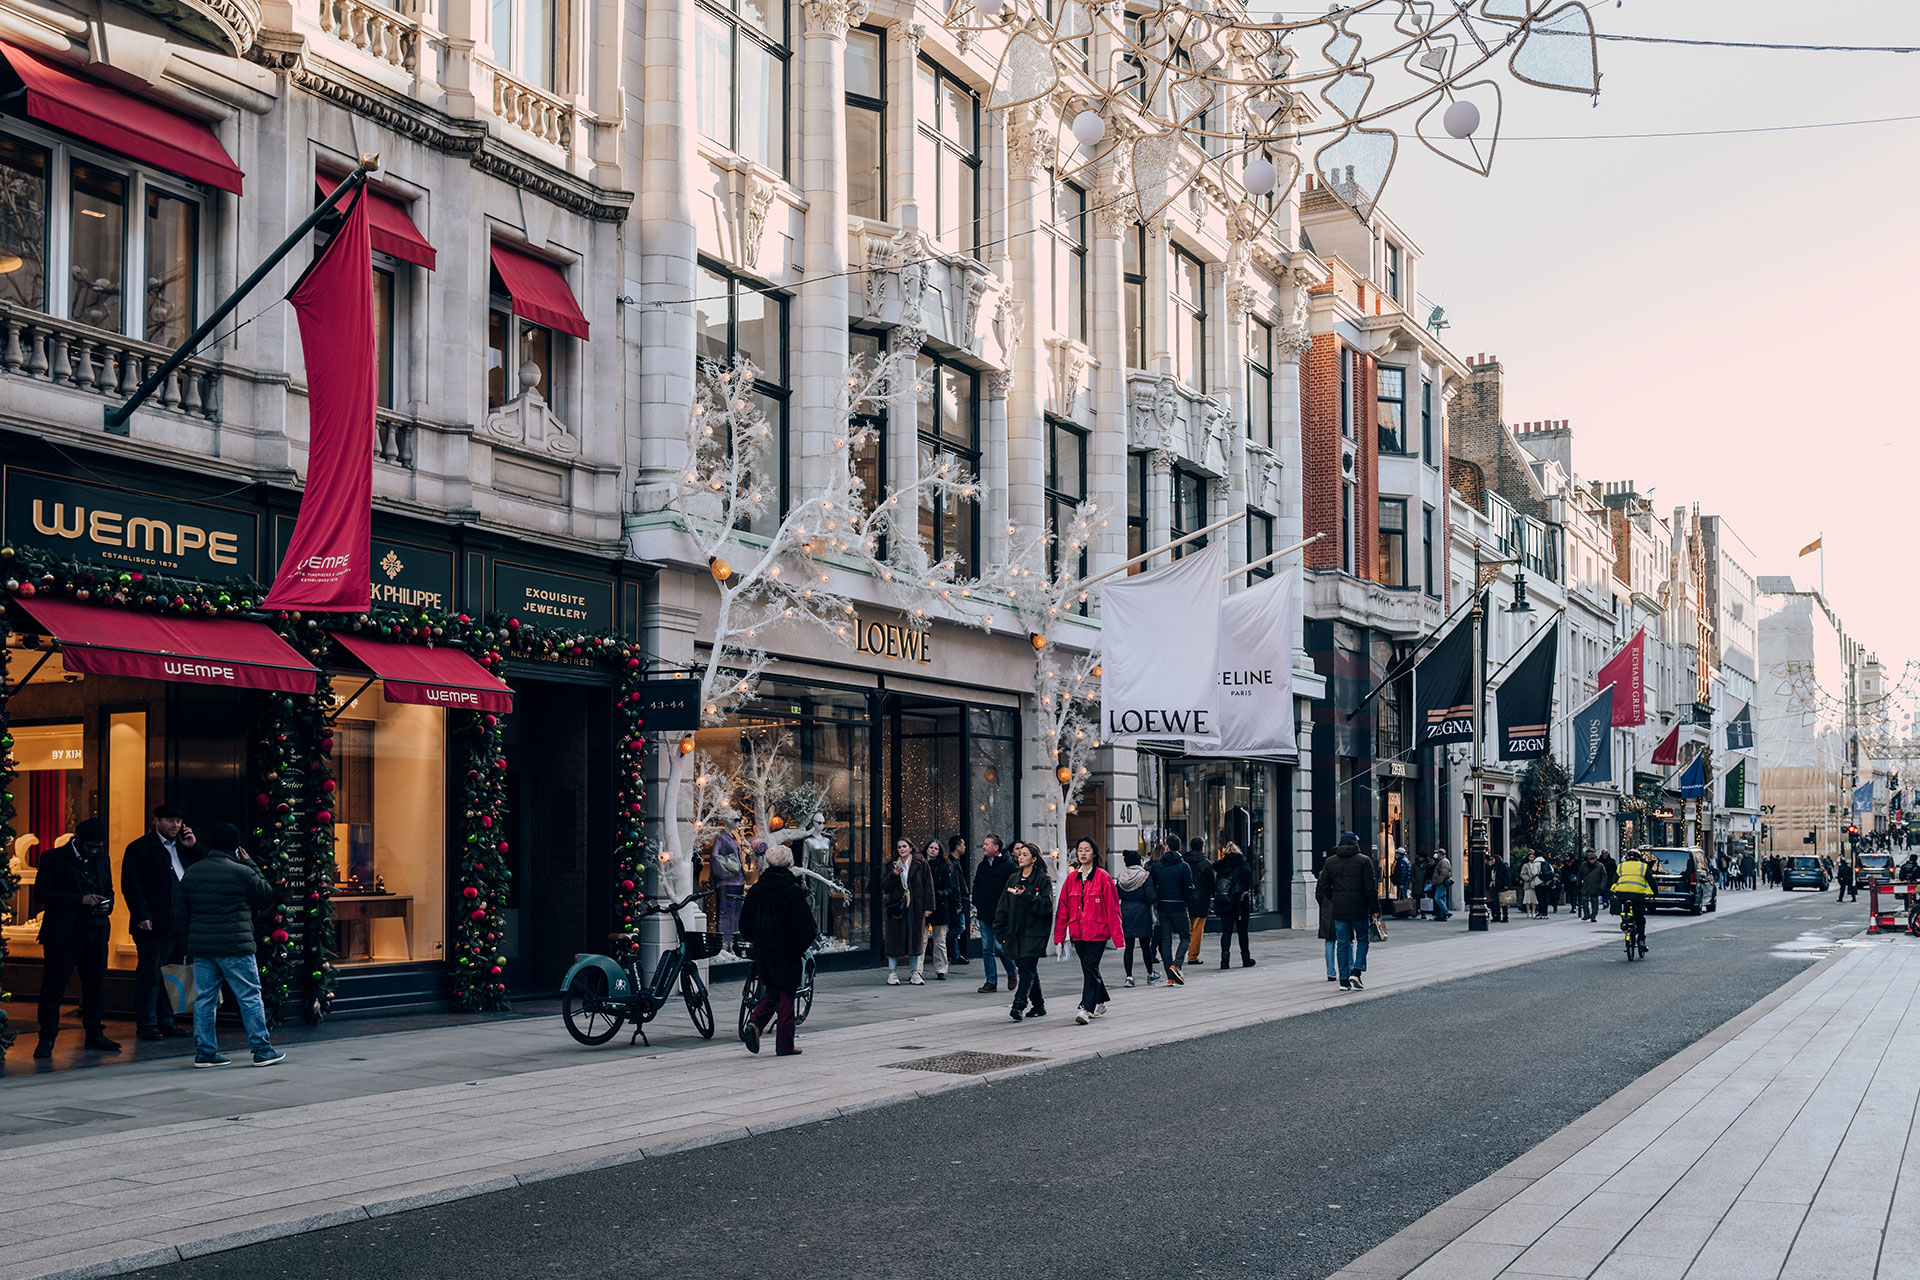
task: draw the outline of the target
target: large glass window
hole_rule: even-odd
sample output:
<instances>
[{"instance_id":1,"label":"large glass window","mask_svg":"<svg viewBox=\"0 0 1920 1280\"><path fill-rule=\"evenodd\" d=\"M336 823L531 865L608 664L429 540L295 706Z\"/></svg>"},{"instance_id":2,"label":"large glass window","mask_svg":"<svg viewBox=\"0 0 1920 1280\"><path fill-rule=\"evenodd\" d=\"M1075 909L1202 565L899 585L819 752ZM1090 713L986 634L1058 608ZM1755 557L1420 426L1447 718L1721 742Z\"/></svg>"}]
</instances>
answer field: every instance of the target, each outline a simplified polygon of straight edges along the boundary
<instances>
[{"instance_id":1,"label":"large glass window","mask_svg":"<svg viewBox=\"0 0 1920 1280\"><path fill-rule=\"evenodd\" d=\"M1273 447L1273 331L1271 325L1257 318L1250 317L1247 327L1248 348L1246 389L1247 405L1247 433L1249 441Z\"/></svg>"},{"instance_id":2,"label":"large glass window","mask_svg":"<svg viewBox=\"0 0 1920 1280\"><path fill-rule=\"evenodd\" d=\"M928 220L936 244L950 253L974 253L977 249L977 214L980 160L979 137L979 103L977 95L962 80L924 57L916 66L918 129L916 143L916 181L925 183L932 206L922 203L922 218Z\"/></svg>"},{"instance_id":3,"label":"large glass window","mask_svg":"<svg viewBox=\"0 0 1920 1280\"><path fill-rule=\"evenodd\" d=\"M1379 502L1379 540L1376 582L1393 587L1407 586L1406 525L1407 503L1405 499L1383 497Z\"/></svg>"},{"instance_id":4,"label":"large glass window","mask_svg":"<svg viewBox=\"0 0 1920 1280\"><path fill-rule=\"evenodd\" d=\"M71 210L70 237L71 257L69 318L95 327L119 333L123 328L124 277L126 262L126 177L92 165L75 162L71 171Z\"/></svg>"},{"instance_id":5,"label":"large glass window","mask_svg":"<svg viewBox=\"0 0 1920 1280\"><path fill-rule=\"evenodd\" d=\"M1343 572L1352 572L1354 559L1354 486L1350 483L1342 483L1341 527L1340 531L1341 545L1341 560L1340 567Z\"/></svg>"},{"instance_id":6,"label":"large glass window","mask_svg":"<svg viewBox=\"0 0 1920 1280\"><path fill-rule=\"evenodd\" d=\"M979 452L977 376L967 369L925 352L919 357L917 379L923 388L931 388L931 395L921 400L918 411L918 464L922 475L932 474L940 465L962 469L978 483ZM956 576L972 575L978 552L977 500L924 491L920 509L920 532L924 546L935 561L952 560Z\"/></svg>"},{"instance_id":7,"label":"large glass window","mask_svg":"<svg viewBox=\"0 0 1920 1280\"><path fill-rule=\"evenodd\" d=\"M1246 521L1246 563L1253 564L1272 555L1275 549L1274 543L1275 523L1273 516L1265 512L1249 509ZM1249 571L1249 578L1270 578L1275 572L1275 565L1270 562L1260 568Z\"/></svg>"},{"instance_id":8,"label":"large glass window","mask_svg":"<svg viewBox=\"0 0 1920 1280\"><path fill-rule=\"evenodd\" d=\"M493 292L489 301L487 380L489 408L496 408L520 397L525 389L521 371L531 365L533 387L550 405L554 402L556 391L554 361L557 336L552 330L513 314L510 299L496 272L492 276Z\"/></svg>"},{"instance_id":9,"label":"large glass window","mask_svg":"<svg viewBox=\"0 0 1920 1280\"><path fill-rule=\"evenodd\" d=\"M146 193L144 333L148 341L171 348L188 338L194 318L195 282L197 277L198 205L150 186Z\"/></svg>"},{"instance_id":10,"label":"large glass window","mask_svg":"<svg viewBox=\"0 0 1920 1280\"><path fill-rule=\"evenodd\" d=\"M559 42L559 0L490 0L490 41L497 64L525 81L550 91L558 89L557 54Z\"/></svg>"},{"instance_id":11,"label":"large glass window","mask_svg":"<svg viewBox=\"0 0 1920 1280\"><path fill-rule=\"evenodd\" d=\"M1401 287L1401 264L1402 252L1400 246L1390 241L1385 241L1384 270L1386 290L1389 297L1396 302L1402 302Z\"/></svg>"},{"instance_id":12,"label":"large glass window","mask_svg":"<svg viewBox=\"0 0 1920 1280\"><path fill-rule=\"evenodd\" d=\"M1052 184L1052 218L1047 227L1048 249L1042 264L1048 275L1048 287L1052 308L1052 323L1059 332L1080 341L1086 340L1086 225L1087 199L1085 190L1073 183L1055 180Z\"/></svg>"},{"instance_id":13,"label":"large glass window","mask_svg":"<svg viewBox=\"0 0 1920 1280\"><path fill-rule=\"evenodd\" d=\"M0 300L37 311L46 310L47 249L47 212L49 200L49 152L12 138L0 136Z\"/></svg>"},{"instance_id":14,"label":"large glass window","mask_svg":"<svg viewBox=\"0 0 1920 1280\"><path fill-rule=\"evenodd\" d=\"M334 799L335 911L338 955L342 964L419 961L444 958L446 883L446 712L440 708L386 700L383 682L350 675L332 678L334 748L329 761L336 786Z\"/></svg>"},{"instance_id":15,"label":"large glass window","mask_svg":"<svg viewBox=\"0 0 1920 1280\"><path fill-rule=\"evenodd\" d=\"M1421 383L1421 406L1422 456L1428 464L1436 464L1432 428L1432 382L1424 378Z\"/></svg>"},{"instance_id":16,"label":"large glass window","mask_svg":"<svg viewBox=\"0 0 1920 1280\"><path fill-rule=\"evenodd\" d=\"M1178 246L1172 246L1170 265L1170 294L1172 305L1169 317L1169 344L1175 376L1197 391L1207 390L1207 314L1205 302L1204 268L1198 259Z\"/></svg>"},{"instance_id":17,"label":"large glass window","mask_svg":"<svg viewBox=\"0 0 1920 1280\"><path fill-rule=\"evenodd\" d=\"M1423 508L1423 580L1425 589L1428 595L1437 598L1441 595L1440 584L1436 575L1434 532L1434 509L1429 506Z\"/></svg>"},{"instance_id":18,"label":"large glass window","mask_svg":"<svg viewBox=\"0 0 1920 1280\"><path fill-rule=\"evenodd\" d=\"M848 214L878 220L886 218L885 149L886 76L885 33L877 28L859 27L848 32L844 63L845 80L848 187Z\"/></svg>"},{"instance_id":19,"label":"large glass window","mask_svg":"<svg viewBox=\"0 0 1920 1280\"><path fill-rule=\"evenodd\" d=\"M1147 478L1147 457L1145 453L1134 452L1128 455L1127 515L1127 559L1133 559L1146 552L1149 533L1146 512ZM1129 569L1129 576L1142 571L1143 566L1136 565Z\"/></svg>"},{"instance_id":20,"label":"large glass window","mask_svg":"<svg viewBox=\"0 0 1920 1280\"><path fill-rule=\"evenodd\" d=\"M1071 573L1084 578L1088 572L1089 549L1084 543L1076 549L1066 545L1078 518L1079 507L1085 499L1087 482L1087 434L1069 422L1048 418L1047 489L1048 521L1054 536L1049 548L1049 572L1057 576L1064 558Z\"/></svg>"},{"instance_id":21,"label":"large glass window","mask_svg":"<svg viewBox=\"0 0 1920 1280\"><path fill-rule=\"evenodd\" d=\"M1199 473L1177 466L1172 470L1171 537L1176 539L1205 527L1208 522L1207 495L1207 479ZM1173 554L1176 559L1186 551L1199 549L1207 545L1211 538L1202 536L1175 548Z\"/></svg>"},{"instance_id":22,"label":"large glass window","mask_svg":"<svg viewBox=\"0 0 1920 1280\"><path fill-rule=\"evenodd\" d=\"M1145 360L1146 232L1143 226L1133 225L1123 234L1123 286L1124 292L1126 359L1127 367L1137 369L1144 368Z\"/></svg>"},{"instance_id":23,"label":"large glass window","mask_svg":"<svg viewBox=\"0 0 1920 1280\"><path fill-rule=\"evenodd\" d=\"M1399 368L1382 366L1376 369L1376 384L1378 447L1381 453L1403 454L1408 450L1405 426L1405 371Z\"/></svg>"},{"instance_id":24,"label":"large glass window","mask_svg":"<svg viewBox=\"0 0 1920 1280\"><path fill-rule=\"evenodd\" d=\"M883 500L887 482L887 416L883 408L878 411L856 415L851 422L855 437L851 457L854 474L861 483L866 503L871 505ZM856 329L849 333L850 356L861 361L864 369L871 370L885 358L885 340L878 334Z\"/></svg>"},{"instance_id":25,"label":"large glass window","mask_svg":"<svg viewBox=\"0 0 1920 1280\"><path fill-rule=\"evenodd\" d=\"M394 272L377 266L373 273L377 405L389 408L393 406L394 357Z\"/></svg>"},{"instance_id":26,"label":"large glass window","mask_svg":"<svg viewBox=\"0 0 1920 1280\"><path fill-rule=\"evenodd\" d=\"M788 506L788 392L786 333L786 299L702 261L696 271L695 290L696 345L699 358L729 367L736 358L747 359L756 371L754 400L772 430L774 443L765 452L766 482L776 486L776 493L748 523L748 530L768 536L778 528Z\"/></svg>"},{"instance_id":27,"label":"large glass window","mask_svg":"<svg viewBox=\"0 0 1920 1280\"><path fill-rule=\"evenodd\" d=\"M787 167L788 9L780 0L720 0L699 6L695 50L696 120L703 135L784 176Z\"/></svg>"}]
</instances>

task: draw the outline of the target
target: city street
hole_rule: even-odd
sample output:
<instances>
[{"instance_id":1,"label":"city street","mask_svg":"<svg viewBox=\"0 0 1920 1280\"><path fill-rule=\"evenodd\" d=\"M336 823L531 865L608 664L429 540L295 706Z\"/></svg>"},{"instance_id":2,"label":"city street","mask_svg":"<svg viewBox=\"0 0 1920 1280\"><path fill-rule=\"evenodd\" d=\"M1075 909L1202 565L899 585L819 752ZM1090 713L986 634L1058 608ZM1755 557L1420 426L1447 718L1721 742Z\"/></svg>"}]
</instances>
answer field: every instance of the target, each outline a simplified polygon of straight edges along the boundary
<instances>
[{"instance_id":1,"label":"city street","mask_svg":"<svg viewBox=\"0 0 1920 1280\"><path fill-rule=\"evenodd\" d=\"M1650 960L1630 967L1612 946L1598 946L1397 994L1396 966L1427 946L1378 948L1371 975L1382 994L1294 1018L1085 1061L857 1114L226 1252L139 1274L174 1277L456 1275L511 1272L861 1275L918 1276L935 1257L974 1275L1046 1275L1069 1237L1080 1274L1327 1276L1527 1150L1786 983L1861 927L1860 909L1811 895L1728 895L1721 916L1656 921ZM1122 1026L1140 1002L1198 997L1235 974L1202 973L1186 992L1119 993L1102 1031ZM1559 917L1526 933L1607 934ZM895 1060L916 1047L902 1026Z\"/></svg>"}]
</instances>

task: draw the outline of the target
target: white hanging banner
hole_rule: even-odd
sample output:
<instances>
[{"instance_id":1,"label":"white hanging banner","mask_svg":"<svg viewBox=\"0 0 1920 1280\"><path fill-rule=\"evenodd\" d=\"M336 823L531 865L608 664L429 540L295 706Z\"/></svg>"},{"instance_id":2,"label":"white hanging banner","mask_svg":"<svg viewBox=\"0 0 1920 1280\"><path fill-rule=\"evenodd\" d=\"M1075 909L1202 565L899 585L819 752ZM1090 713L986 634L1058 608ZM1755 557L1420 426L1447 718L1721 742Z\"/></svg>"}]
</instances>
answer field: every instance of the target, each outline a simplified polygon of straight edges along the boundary
<instances>
[{"instance_id":1,"label":"white hanging banner","mask_svg":"<svg viewBox=\"0 0 1920 1280\"><path fill-rule=\"evenodd\" d=\"M1219 742L1217 660L1219 647L1224 543L1189 551L1172 565L1103 585L1101 606L1102 662L1102 739L1127 745L1145 739L1183 738L1207 744Z\"/></svg>"},{"instance_id":2,"label":"white hanging banner","mask_svg":"<svg viewBox=\"0 0 1920 1280\"><path fill-rule=\"evenodd\" d=\"M1185 741L1187 754L1205 756L1291 755L1297 753L1292 667L1294 602L1298 570L1289 569L1254 587L1227 597L1222 601L1217 668L1219 742Z\"/></svg>"}]
</instances>

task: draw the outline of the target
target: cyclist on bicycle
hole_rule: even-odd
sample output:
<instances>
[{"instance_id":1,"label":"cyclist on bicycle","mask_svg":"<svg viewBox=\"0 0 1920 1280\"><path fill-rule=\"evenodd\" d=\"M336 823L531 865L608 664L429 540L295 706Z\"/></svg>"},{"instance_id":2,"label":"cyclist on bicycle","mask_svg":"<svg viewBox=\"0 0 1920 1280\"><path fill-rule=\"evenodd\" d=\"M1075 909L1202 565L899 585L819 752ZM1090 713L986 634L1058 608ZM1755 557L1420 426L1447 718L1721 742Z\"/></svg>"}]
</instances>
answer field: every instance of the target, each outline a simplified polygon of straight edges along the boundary
<instances>
[{"instance_id":1,"label":"cyclist on bicycle","mask_svg":"<svg viewBox=\"0 0 1920 1280\"><path fill-rule=\"evenodd\" d=\"M1638 930L1640 938L1639 949L1646 952L1644 923L1645 913L1655 893L1650 880L1651 866L1644 852L1635 850L1624 853L1618 866L1616 877L1611 891L1623 918L1623 930Z\"/></svg>"}]
</instances>

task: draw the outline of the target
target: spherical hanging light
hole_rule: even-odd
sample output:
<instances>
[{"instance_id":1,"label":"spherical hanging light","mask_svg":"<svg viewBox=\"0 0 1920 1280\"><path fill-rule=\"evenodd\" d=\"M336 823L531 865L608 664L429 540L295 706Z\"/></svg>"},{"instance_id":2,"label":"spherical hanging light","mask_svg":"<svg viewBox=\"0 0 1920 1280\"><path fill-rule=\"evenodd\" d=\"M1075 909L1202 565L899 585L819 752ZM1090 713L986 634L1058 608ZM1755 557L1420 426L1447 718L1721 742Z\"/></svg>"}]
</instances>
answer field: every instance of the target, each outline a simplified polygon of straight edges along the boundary
<instances>
[{"instance_id":1,"label":"spherical hanging light","mask_svg":"<svg viewBox=\"0 0 1920 1280\"><path fill-rule=\"evenodd\" d=\"M1481 122L1481 114L1477 104L1464 99L1453 102L1443 114L1443 126L1448 134L1455 139L1466 139L1476 132Z\"/></svg>"},{"instance_id":2,"label":"spherical hanging light","mask_svg":"<svg viewBox=\"0 0 1920 1280\"><path fill-rule=\"evenodd\" d=\"M1243 184L1248 192L1257 197L1264 196L1276 189L1278 176L1276 167L1271 161L1261 158L1250 162L1243 171L1242 178Z\"/></svg>"},{"instance_id":3,"label":"spherical hanging light","mask_svg":"<svg viewBox=\"0 0 1920 1280\"><path fill-rule=\"evenodd\" d=\"M1060 784L1065 785L1071 782L1073 775L1072 769L1066 765L1061 765L1055 770L1056 779Z\"/></svg>"},{"instance_id":4,"label":"spherical hanging light","mask_svg":"<svg viewBox=\"0 0 1920 1280\"><path fill-rule=\"evenodd\" d=\"M1098 146L1105 136L1106 126L1104 119L1099 113L1091 110L1085 110L1076 115L1070 125L1071 131L1077 142L1084 148L1089 150Z\"/></svg>"}]
</instances>

